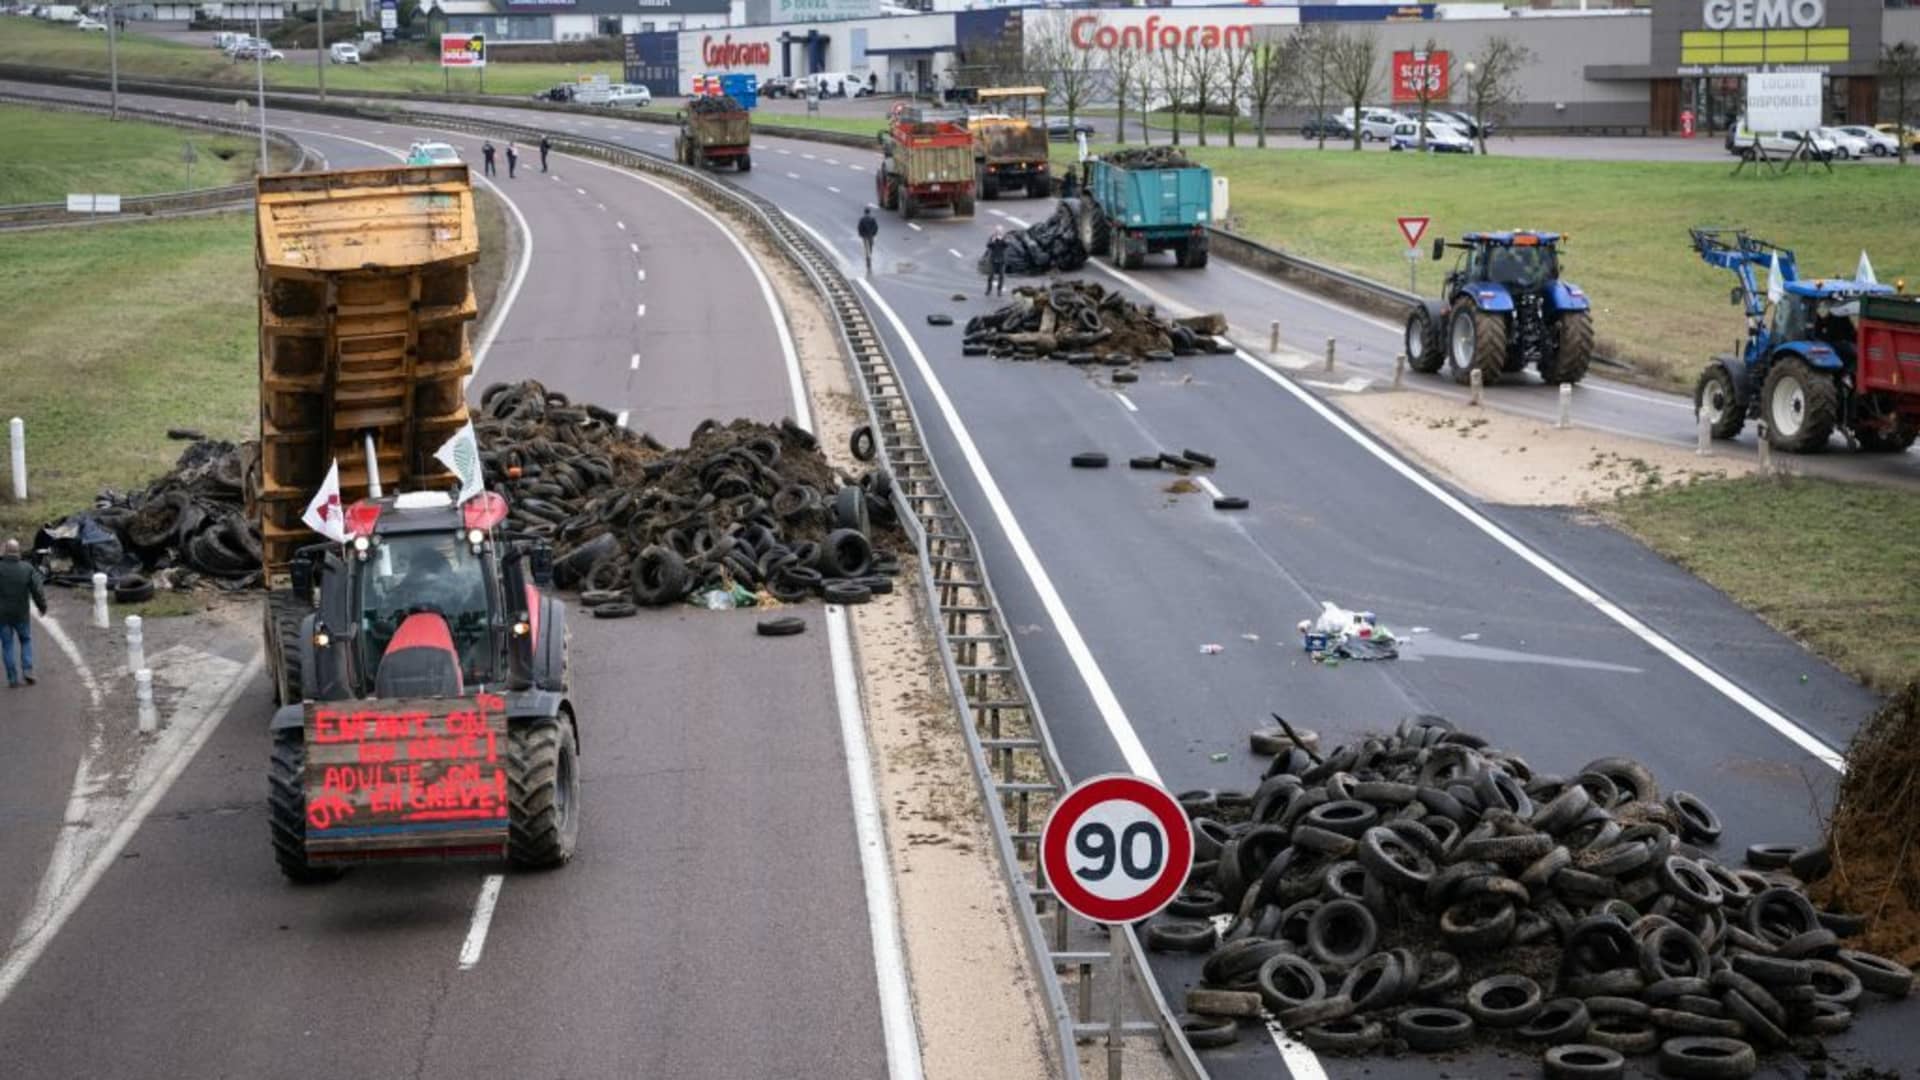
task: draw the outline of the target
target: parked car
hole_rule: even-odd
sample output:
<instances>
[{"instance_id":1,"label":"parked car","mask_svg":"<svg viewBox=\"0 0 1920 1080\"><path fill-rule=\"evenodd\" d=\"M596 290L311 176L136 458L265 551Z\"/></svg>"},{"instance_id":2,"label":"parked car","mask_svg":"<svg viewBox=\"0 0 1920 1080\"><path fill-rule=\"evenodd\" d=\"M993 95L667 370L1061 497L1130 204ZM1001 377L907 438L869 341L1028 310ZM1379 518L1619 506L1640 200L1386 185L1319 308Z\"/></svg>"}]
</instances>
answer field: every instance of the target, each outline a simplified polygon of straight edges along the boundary
<instances>
[{"instance_id":1,"label":"parked car","mask_svg":"<svg viewBox=\"0 0 1920 1080\"><path fill-rule=\"evenodd\" d=\"M574 84L564 83L553 86L547 90L536 92L532 96L535 101L547 101L559 103L571 103L574 99Z\"/></svg>"},{"instance_id":2,"label":"parked car","mask_svg":"<svg viewBox=\"0 0 1920 1080\"><path fill-rule=\"evenodd\" d=\"M767 98L794 98L797 93L796 87L797 79L790 76L771 76L760 80L758 86L759 96Z\"/></svg>"},{"instance_id":3,"label":"parked car","mask_svg":"<svg viewBox=\"0 0 1920 1080\"><path fill-rule=\"evenodd\" d=\"M1474 153L1474 143L1463 131L1449 124L1429 119L1426 128L1425 150L1435 153ZM1389 139L1389 150L1396 151L1421 149L1417 122L1411 121L1396 125Z\"/></svg>"},{"instance_id":4,"label":"parked car","mask_svg":"<svg viewBox=\"0 0 1920 1080\"><path fill-rule=\"evenodd\" d=\"M1046 123L1047 136L1050 140L1061 141L1071 141L1081 134L1091 137L1096 133L1092 124L1084 120L1075 120L1070 123L1067 117L1063 116L1049 117Z\"/></svg>"},{"instance_id":5,"label":"parked car","mask_svg":"<svg viewBox=\"0 0 1920 1080\"><path fill-rule=\"evenodd\" d=\"M261 59L272 62L282 61L285 57L283 53L264 42L255 42L235 51L234 58L238 60L248 60Z\"/></svg>"},{"instance_id":6,"label":"parked car","mask_svg":"<svg viewBox=\"0 0 1920 1080\"><path fill-rule=\"evenodd\" d=\"M1429 119L1435 119L1453 126L1471 138L1480 138L1483 133L1490 138L1497 126L1490 122L1480 122L1468 115L1457 111L1429 110L1428 115Z\"/></svg>"},{"instance_id":7,"label":"parked car","mask_svg":"<svg viewBox=\"0 0 1920 1080\"><path fill-rule=\"evenodd\" d=\"M1904 128L1900 125L1889 123L1875 124L1875 129L1891 138L1896 140L1904 138L1910 151L1920 150L1920 129L1910 128Z\"/></svg>"},{"instance_id":8,"label":"parked car","mask_svg":"<svg viewBox=\"0 0 1920 1080\"><path fill-rule=\"evenodd\" d=\"M106 24L86 16L82 16L74 24L78 30L90 32L103 32L107 30Z\"/></svg>"},{"instance_id":9,"label":"parked car","mask_svg":"<svg viewBox=\"0 0 1920 1080\"><path fill-rule=\"evenodd\" d=\"M1836 148L1836 156L1842 160L1856 160L1871 156L1872 152L1871 144L1865 139L1837 127L1821 127L1816 130L1819 136L1832 142Z\"/></svg>"},{"instance_id":10,"label":"parked car","mask_svg":"<svg viewBox=\"0 0 1920 1080\"><path fill-rule=\"evenodd\" d=\"M1352 128L1350 124L1338 117L1324 115L1311 118L1302 126L1301 137L1308 139L1324 137L1330 139L1347 139L1352 137Z\"/></svg>"},{"instance_id":11,"label":"parked car","mask_svg":"<svg viewBox=\"0 0 1920 1080\"><path fill-rule=\"evenodd\" d=\"M436 165L457 164L461 162L458 151L448 143L435 141L413 142L408 149L407 161L408 165Z\"/></svg>"},{"instance_id":12,"label":"parked car","mask_svg":"<svg viewBox=\"0 0 1920 1080\"><path fill-rule=\"evenodd\" d=\"M626 84L619 84L609 87L605 105L611 107L643 107L652 104L651 90L644 85Z\"/></svg>"},{"instance_id":13,"label":"parked car","mask_svg":"<svg viewBox=\"0 0 1920 1080\"><path fill-rule=\"evenodd\" d=\"M1761 151L1770 156L1786 156L1795 152L1803 142L1802 133L1797 131L1765 132L1756 133L1745 129L1744 119L1726 135L1725 144L1729 152L1745 159L1754 159ZM1822 136L1816 128L1810 132L1811 151L1815 159L1826 161L1838 156L1839 148L1833 141Z\"/></svg>"},{"instance_id":14,"label":"parked car","mask_svg":"<svg viewBox=\"0 0 1920 1080\"><path fill-rule=\"evenodd\" d=\"M1891 156L1898 153L1898 142L1892 134L1864 125L1842 125L1834 130L1864 142L1868 153L1877 157Z\"/></svg>"},{"instance_id":15,"label":"parked car","mask_svg":"<svg viewBox=\"0 0 1920 1080\"><path fill-rule=\"evenodd\" d=\"M361 60L358 46L348 42L337 42L329 45L329 62L336 64L359 64Z\"/></svg>"},{"instance_id":16,"label":"parked car","mask_svg":"<svg viewBox=\"0 0 1920 1080\"><path fill-rule=\"evenodd\" d=\"M1361 111L1357 122L1363 141L1384 141L1391 138L1394 128L1401 123L1412 122L1412 118L1388 109L1366 108ZM1348 107L1340 115L1341 120L1351 127L1355 125L1354 110Z\"/></svg>"},{"instance_id":17,"label":"parked car","mask_svg":"<svg viewBox=\"0 0 1920 1080\"><path fill-rule=\"evenodd\" d=\"M803 81L813 88L821 97L852 97L869 96L873 92L864 78L848 72L823 72L806 76Z\"/></svg>"}]
</instances>

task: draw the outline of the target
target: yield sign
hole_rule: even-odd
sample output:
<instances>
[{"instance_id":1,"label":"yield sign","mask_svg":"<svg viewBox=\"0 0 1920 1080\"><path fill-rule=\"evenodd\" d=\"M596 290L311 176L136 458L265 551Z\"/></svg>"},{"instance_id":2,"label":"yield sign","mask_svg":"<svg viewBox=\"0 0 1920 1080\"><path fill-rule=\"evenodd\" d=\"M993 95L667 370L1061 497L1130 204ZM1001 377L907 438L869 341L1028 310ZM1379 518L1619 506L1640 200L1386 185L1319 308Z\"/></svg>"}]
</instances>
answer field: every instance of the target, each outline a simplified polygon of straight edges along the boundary
<instances>
[{"instance_id":1,"label":"yield sign","mask_svg":"<svg viewBox=\"0 0 1920 1080\"><path fill-rule=\"evenodd\" d=\"M1420 216L1405 216L1396 218L1399 229L1406 239L1409 248L1416 247L1419 243L1430 221L1430 217Z\"/></svg>"}]
</instances>

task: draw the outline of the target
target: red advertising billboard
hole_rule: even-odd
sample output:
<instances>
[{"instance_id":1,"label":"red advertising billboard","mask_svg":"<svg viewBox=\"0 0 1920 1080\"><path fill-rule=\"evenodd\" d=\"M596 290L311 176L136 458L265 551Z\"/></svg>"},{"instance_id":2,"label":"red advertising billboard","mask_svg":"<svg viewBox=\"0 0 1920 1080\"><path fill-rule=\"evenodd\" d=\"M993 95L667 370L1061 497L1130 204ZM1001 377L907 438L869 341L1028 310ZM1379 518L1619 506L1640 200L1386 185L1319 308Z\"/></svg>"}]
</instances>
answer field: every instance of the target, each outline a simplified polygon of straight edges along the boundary
<instances>
[{"instance_id":1,"label":"red advertising billboard","mask_svg":"<svg viewBox=\"0 0 1920 1080\"><path fill-rule=\"evenodd\" d=\"M1394 103L1417 102L1424 96L1430 102L1447 100L1450 89L1450 55L1447 51L1421 52L1409 50L1394 52L1392 70L1392 99Z\"/></svg>"}]
</instances>

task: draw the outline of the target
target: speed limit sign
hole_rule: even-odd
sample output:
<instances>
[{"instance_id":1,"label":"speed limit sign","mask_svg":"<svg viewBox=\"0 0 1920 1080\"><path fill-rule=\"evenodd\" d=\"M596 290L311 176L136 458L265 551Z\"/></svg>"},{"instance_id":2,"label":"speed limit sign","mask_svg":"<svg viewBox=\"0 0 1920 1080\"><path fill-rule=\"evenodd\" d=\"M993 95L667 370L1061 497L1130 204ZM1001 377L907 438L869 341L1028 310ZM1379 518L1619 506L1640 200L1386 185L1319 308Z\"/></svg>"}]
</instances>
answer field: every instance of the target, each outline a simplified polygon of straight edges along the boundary
<instances>
[{"instance_id":1,"label":"speed limit sign","mask_svg":"<svg viewBox=\"0 0 1920 1080\"><path fill-rule=\"evenodd\" d=\"M1092 921L1110 924L1135 922L1157 913L1180 892L1190 869L1194 843L1187 816L1177 800L1159 785L1132 775L1106 775L1084 781L1066 793L1048 816L1041 838L1041 855L1048 882L1062 905Z\"/></svg>"}]
</instances>

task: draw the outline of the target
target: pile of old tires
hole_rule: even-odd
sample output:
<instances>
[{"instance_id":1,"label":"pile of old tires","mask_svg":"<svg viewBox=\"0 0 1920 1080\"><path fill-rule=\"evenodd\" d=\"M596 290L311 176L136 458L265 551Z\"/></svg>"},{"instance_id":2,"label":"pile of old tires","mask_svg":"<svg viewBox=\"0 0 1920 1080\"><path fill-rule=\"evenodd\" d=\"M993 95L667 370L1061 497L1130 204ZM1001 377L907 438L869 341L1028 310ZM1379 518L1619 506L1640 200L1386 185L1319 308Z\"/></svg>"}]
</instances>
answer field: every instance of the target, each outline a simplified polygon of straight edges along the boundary
<instances>
[{"instance_id":1,"label":"pile of old tires","mask_svg":"<svg viewBox=\"0 0 1920 1080\"><path fill-rule=\"evenodd\" d=\"M1869 999L1906 997L1914 980L1905 967L1847 945L1864 928L1861 916L1816 909L1795 875L1819 855L1764 845L1748 849L1745 866L1727 866L1709 854L1722 824L1705 802L1684 792L1661 793L1650 770L1629 758L1601 758L1566 776L1550 775L1439 718L1424 716L1321 757L1313 741L1274 730L1255 733L1255 749L1275 755L1256 791L1186 793L1197 848L1187 888L1145 933L1152 950L1204 952L1203 985L1190 993L1183 1025L1196 1045L1223 1045L1237 1038L1240 1020L1271 1016L1292 1038L1325 1053L1443 1052L1486 1042L1538 1048L1550 1077L1619 1077L1633 1055L1656 1055L1663 1076L1749 1077L1767 1053L1818 1054L1820 1037L1846 1030Z\"/></svg>"},{"instance_id":2,"label":"pile of old tires","mask_svg":"<svg viewBox=\"0 0 1920 1080\"><path fill-rule=\"evenodd\" d=\"M508 497L510 529L549 540L555 551L555 584L576 591L597 616L618 617L640 606L663 606L714 592L764 594L788 603L819 595L833 603L859 603L890 590L899 539L888 474L878 469L857 480L835 474L813 435L788 421L774 426L742 420L723 425L709 419L696 429L686 449L670 449L619 424L616 415L596 405L577 403L530 381L495 385L484 391L475 424L488 484Z\"/></svg>"},{"instance_id":3,"label":"pile of old tires","mask_svg":"<svg viewBox=\"0 0 1920 1080\"><path fill-rule=\"evenodd\" d=\"M1168 320L1150 306L1130 303L1122 293L1108 290L1096 283L1063 279L1042 286L1015 288L1012 301L992 312L971 318L964 328L963 353L1020 359L1048 358L1079 364L1130 364L1141 360L1158 361L1205 353L1231 353L1234 347L1224 338L1224 317L1215 314Z\"/></svg>"},{"instance_id":4,"label":"pile of old tires","mask_svg":"<svg viewBox=\"0 0 1920 1080\"><path fill-rule=\"evenodd\" d=\"M1117 167L1130 170L1147 170L1189 168L1194 164L1179 147L1168 145L1157 145L1121 150L1105 155L1102 160Z\"/></svg>"},{"instance_id":5,"label":"pile of old tires","mask_svg":"<svg viewBox=\"0 0 1920 1080\"><path fill-rule=\"evenodd\" d=\"M54 583L85 584L95 572L107 573L118 600L133 603L151 597L157 580L178 589L203 579L230 590L258 584L262 557L259 535L245 512L243 485L255 445L200 439L196 433L182 432L191 441L169 471L142 490L128 493L102 490L91 508L41 527L33 544L36 559Z\"/></svg>"},{"instance_id":6,"label":"pile of old tires","mask_svg":"<svg viewBox=\"0 0 1920 1080\"><path fill-rule=\"evenodd\" d=\"M1008 245L1004 270L1008 275L1033 276L1056 272L1071 272L1081 269L1088 261L1088 254L1082 242L1072 208L1064 203L1057 206L1051 217L1030 227L1004 234ZM983 253L977 264L978 273L985 274L989 271L988 256Z\"/></svg>"}]
</instances>

